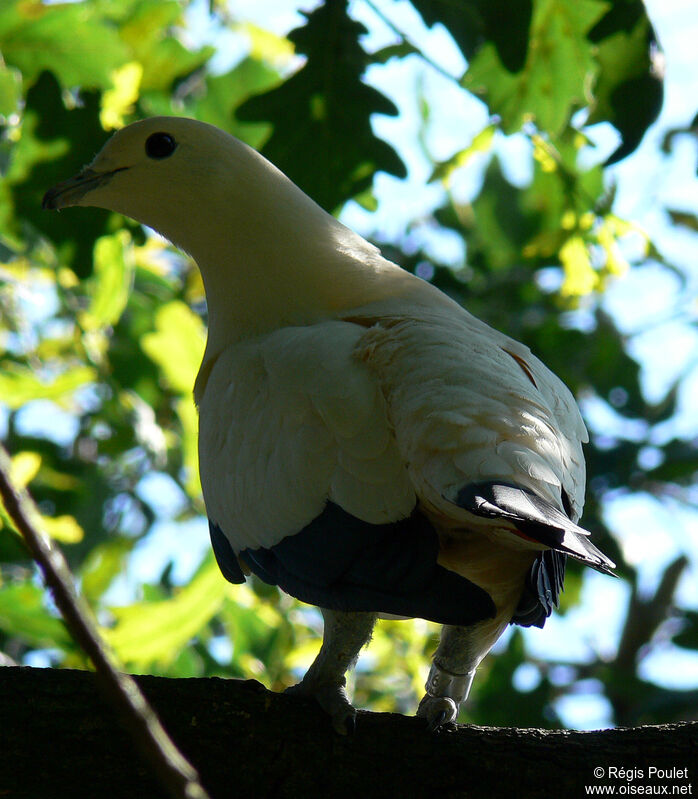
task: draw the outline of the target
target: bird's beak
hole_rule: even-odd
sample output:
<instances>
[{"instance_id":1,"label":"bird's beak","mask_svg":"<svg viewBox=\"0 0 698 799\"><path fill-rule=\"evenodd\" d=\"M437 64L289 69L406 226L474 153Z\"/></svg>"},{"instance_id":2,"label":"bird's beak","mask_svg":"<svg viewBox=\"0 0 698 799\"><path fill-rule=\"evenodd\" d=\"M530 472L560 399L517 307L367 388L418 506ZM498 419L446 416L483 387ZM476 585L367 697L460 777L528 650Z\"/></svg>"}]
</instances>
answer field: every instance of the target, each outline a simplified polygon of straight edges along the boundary
<instances>
[{"instance_id":1,"label":"bird's beak","mask_svg":"<svg viewBox=\"0 0 698 799\"><path fill-rule=\"evenodd\" d=\"M108 171L100 172L88 167L73 177L54 186L45 193L42 202L42 209L58 210L62 208L78 204L81 199L89 192L109 182L114 174L128 168L121 167Z\"/></svg>"}]
</instances>

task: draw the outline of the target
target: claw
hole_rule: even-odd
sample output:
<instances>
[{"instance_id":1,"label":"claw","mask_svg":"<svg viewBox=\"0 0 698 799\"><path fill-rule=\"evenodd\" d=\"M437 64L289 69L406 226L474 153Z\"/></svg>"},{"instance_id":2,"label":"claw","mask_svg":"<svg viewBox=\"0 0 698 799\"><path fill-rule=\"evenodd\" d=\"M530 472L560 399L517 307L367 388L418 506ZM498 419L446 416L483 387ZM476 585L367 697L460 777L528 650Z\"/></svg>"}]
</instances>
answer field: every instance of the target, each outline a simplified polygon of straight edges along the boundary
<instances>
[{"instance_id":1,"label":"claw","mask_svg":"<svg viewBox=\"0 0 698 799\"><path fill-rule=\"evenodd\" d=\"M454 701L447 697L435 697L427 695L422 699L417 712L417 716L427 719L427 728L429 732L434 732L455 721L458 712L458 708Z\"/></svg>"},{"instance_id":2,"label":"claw","mask_svg":"<svg viewBox=\"0 0 698 799\"><path fill-rule=\"evenodd\" d=\"M428 722L427 729L430 732L435 732L446 723L450 721L447 710L443 710Z\"/></svg>"},{"instance_id":3,"label":"claw","mask_svg":"<svg viewBox=\"0 0 698 799\"><path fill-rule=\"evenodd\" d=\"M329 684L315 684L304 680L296 685L286 689L285 693L303 696L312 697L330 717L334 730L341 735L353 735L356 728L356 710L350 703L343 685Z\"/></svg>"}]
</instances>

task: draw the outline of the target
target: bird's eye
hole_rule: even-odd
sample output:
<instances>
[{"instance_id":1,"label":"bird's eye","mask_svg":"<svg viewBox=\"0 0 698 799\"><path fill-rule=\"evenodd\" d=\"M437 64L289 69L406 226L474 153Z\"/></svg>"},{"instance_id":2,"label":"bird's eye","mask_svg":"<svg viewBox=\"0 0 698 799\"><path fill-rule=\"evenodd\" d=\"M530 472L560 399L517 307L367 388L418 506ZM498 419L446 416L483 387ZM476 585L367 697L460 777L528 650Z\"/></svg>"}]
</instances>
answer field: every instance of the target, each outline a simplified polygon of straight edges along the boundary
<instances>
[{"instance_id":1,"label":"bird's eye","mask_svg":"<svg viewBox=\"0 0 698 799\"><path fill-rule=\"evenodd\" d=\"M146 141L145 146L146 155L150 158L155 159L163 159L168 157L176 150L177 143L172 135L162 132L158 132L150 135Z\"/></svg>"}]
</instances>

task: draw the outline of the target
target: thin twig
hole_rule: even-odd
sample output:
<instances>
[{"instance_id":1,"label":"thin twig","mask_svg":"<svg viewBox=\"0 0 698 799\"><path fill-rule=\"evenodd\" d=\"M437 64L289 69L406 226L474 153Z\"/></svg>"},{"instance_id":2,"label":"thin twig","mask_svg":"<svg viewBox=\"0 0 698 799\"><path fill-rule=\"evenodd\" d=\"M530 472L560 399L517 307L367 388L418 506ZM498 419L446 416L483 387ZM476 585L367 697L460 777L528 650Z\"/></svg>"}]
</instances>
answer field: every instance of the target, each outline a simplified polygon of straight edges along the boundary
<instances>
[{"instance_id":1,"label":"thin twig","mask_svg":"<svg viewBox=\"0 0 698 799\"><path fill-rule=\"evenodd\" d=\"M14 489L10 477L10 459L4 448L0 444L0 494L6 510L41 570L46 584L51 589L55 602L73 638L83 649L94 665L105 695L119 713L141 753L154 769L162 784L173 799L208 799L208 795L202 786L196 771L177 749L133 679L116 668L114 659L101 638L89 610L77 593L67 564L61 552L39 529L35 521L38 515L28 493Z\"/></svg>"},{"instance_id":2,"label":"thin twig","mask_svg":"<svg viewBox=\"0 0 698 799\"><path fill-rule=\"evenodd\" d=\"M456 77L426 54L422 49L412 42L408 35L401 30L372 0L365 0L366 5L383 21L404 44L408 44L423 61L443 76L460 86L459 78Z\"/></svg>"}]
</instances>

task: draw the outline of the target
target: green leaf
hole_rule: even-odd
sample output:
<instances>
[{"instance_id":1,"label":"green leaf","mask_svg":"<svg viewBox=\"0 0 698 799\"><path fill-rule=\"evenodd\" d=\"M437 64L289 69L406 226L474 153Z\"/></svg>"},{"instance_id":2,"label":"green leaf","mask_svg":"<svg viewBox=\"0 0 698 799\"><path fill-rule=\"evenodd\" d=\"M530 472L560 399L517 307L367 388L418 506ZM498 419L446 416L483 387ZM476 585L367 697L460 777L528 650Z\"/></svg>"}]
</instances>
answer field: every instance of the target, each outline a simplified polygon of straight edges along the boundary
<instances>
[{"instance_id":1,"label":"green leaf","mask_svg":"<svg viewBox=\"0 0 698 799\"><path fill-rule=\"evenodd\" d=\"M306 65L277 88L249 100L236 111L237 119L247 121L270 121L274 131L261 152L324 208L331 211L370 186L376 171L381 170L403 177L406 172L404 166L392 147L374 135L370 122L371 113L395 115L396 110L391 101L362 82L361 78L369 59L358 42L365 29L347 15L346 0L338 0L320 6L307 17L307 25L291 32L288 38L294 43L297 52L307 55Z\"/></svg>"},{"instance_id":2,"label":"green leaf","mask_svg":"<svg viewBox=\"0 0 698 799\"><path fill-rule=\"evenodd\" d=\"M483 45L471 62L463 81L464 87L482 97L492 113L500 115L503 130L508 133L518 131L526 120L533 119L539 129L555 135L561 132L570 119L573 112L588 103L588 89L599 68L593 56L594 47L584 36L604 12L606 5L596 0L579 0L575 2L561 2L557 0L535 0L526 60L521 70L513 73L506 68L494 43L489 42Z\"/></svg>"},{"instance_id":3,"label":"green leaf","mask_svg":"<svg viewBox=\"0 0 698 799\"><path fill-rule=\"evenodd\" d=\"M191 392L186 396L182 397L176 404L176 411L182 427L182 459L185 472L184 487L189 497L195 500L199 500L201 496L201 486L199 472L198 443L198 416Z\"/></svg>"},{"instance_id":4,"label":"green leaf","mask_svg":"<svg viewBox=\"0 0 698 799\"><path fill-rule=\"evenodd\" d=\"M95 370L88 366L77 366L62 373L50 380L44 380L38 377L33 369L18 365L6 364L0 374L0 395L4 404L13 409L18 409L32 400L45 399L60 401L67 399L80 387L95 381L97 376Z\"/></svg>"},{"instance_id":5,"label":"green leaf","mask_svg":"<svg viewBox=\"0 0 698 799\"><path fill-rule=\"evenodd\" d=\"M670 218L673 224L686 228L693 232L698 232L698 215L695 214L688 211L673 209L667 209L666 211Z\"/></svg>"},{"instance_id":6,"label":"green leaf","mask_svg":"<svg viewBox=\"0 0 698 799\"><path fill-rule=\"evenodd\" d=\"M43 70L50 70L65 89L77 86L107 88L111 82L110 73L127 59L127 51L114 28L105 22L94 3L57 3L49 5L37 0L4 0L0 15L0 49L7 64L19 68L27 84L33 84Z\"/></svg>"},{"instance_id":7,"label":"green leaf","mask_svg":"<svg viewBox=\"0 0 698 799\"><path fill-rule=\"evenodd\" d=\"M44 192L56 183L73 175L89 162L106 138L99 121L99 96L86 92L81 95L81 105L66 109L57 79L52 73L45 72L28 92L19 141L13 146L7 180L11 195L9 199L14 215L6 208L1 218L3 230L17 235L28 227L39 231L57 247L60 260L71 267L80 278L91 273L94 241L108 230L110 215L101 209L82 208L75 212L59 214L42 210L41 203Z\"/></svg>"},{"instance_id":8,"label":"green leaf","mask_svg":"<svg viewBox=\"0 0 698 799\"><path fill-rule=\"evenodd\" d=\"M397 44L393 44L385 47L371 54L371 62L383 64L394 58L404 58L410 55L420 55L420 50L414 45L406 41Z\"/></svg>"},{"instance_id":9,"label":"green leaf","mask_svg":"<svg viewBox=\"0 0 698 799\"><path fill-rule=\"evenodd\" d=\"M267 91L279 82L279 74L262 62L251 58L245 58L225 75L206 75L206 90L202 97L196 100L191 107L192 115L215 125L244 140L253 147L260 148L268 137L270 130L269 123L246 123L238 121L235 116L235 109L251 96Z\"/></svg>"},{"instance_id":10,"label":"green leaf","mask_svg":"<svg viewBox=\"0 0 698 799\"><path fill-rule=\"evenodd\" d=\"M82 593L89 601L93 602L101 598L116 577L123 571L127 559L135 544L135 540L126 538L115 538L93 548L89 553L82 566L80 573L80 584Z\"/></svg>"},{"instance_id":11,"label":"green leaf","mask_svg":"<svg viewBox=\"0 0 698 799\"><path fill-rule=\"evenodd\" d=\"M22 95L21 91L22 81L21 73L16 68L5 66L0 61L0 116L4 117L8 117L15 113L19 110L19 101Z\"/></svg>"},{"instance_id":12,"label":"green leaf","mask_svg":"<svg viewBox=\"0 0 698 799\"><path fill-rule=\"evenodd\" d=\"M91 282L91 301L88 309L80 314L80 324L87 330L94 330L114 324L118 321L127 303L133 278L134 264L129 247L132 238L125 229L110 236L103 236L96 241L94 251L94 275Z\"/></svg>"},{"instance_id":13,"label":"green leaf","mask_svg":"<svg viewBox=\"0 0 698 799\"><path fill-rule=\"evenodd\" d=\"M190 394L202 359L205 342L205 330L201 319L182 301L173 301L157 309L155 320L155 331L141 336L141 348L160 368L166 382L172 390L184 394Z\"/></svg>"},{"instance_id":14,"label":"green leaf","mask_svg":"<svg viewBox=\"0 0 698 799\"><path fill-rule=\"evenodd\" d=\"M526 58L533 4L532 0L461 0L457 2L450 0L413 0L413 4L428 25L440 23L447 28L467 59L472 60L482 45L488 41L493 44L502 63L511 73L520 71Z\"/></svg>"},{"instance_id":15,"label":"green leaf","mask_svg":"<svg viewBox=\"0 0 698 799\"><path fill-rule=\"evenodd\" d=\"M241 656L252 656L262 660L268 656L273 646L275 634L283 623L280 613L274 606L263 601L256 597L249 589L245 589L245 594L252 601L248 604L226 597L222 611L222 618L226 626L226 630L234 646L234 659L238 660ZM236 587L233 591L240 591Z\"/></svg>"},{"instance_id":16,"label":"green leaf","mask_svg":"<svg viewBox=\"0 0 698 799\"><path fill-rule=\"evenodd\" d=\"M429 182L439 180L448 184L454 172L466 166L476 155L485 153L491 150L493 144L496 127L495 125L489 125L474 136L469 146L455 154L445 162L438 163L435 167L429 179Z\"/></svg>"},{"instance_id":17,"label":"green leaf","mask_svg":"<svg viewBox=\"0 0 698 799\"><path fill-rule=\"evenodd\" d=\"M503 176L499 161L495 156L490 163L486 171L482 190L472 205L472 213L465 219L469 259L471 266L476 269L501 270L508 268L520 258L521 249L529 236L536 229L534 221L522 208L520 193Z\"/></svg>"},{"instance_id":18,"label":"green leaf","mask_svg":"<svg viewBox=\"0 0 698 799\"><path fill-rule=\"evenodd\" d=\"M622 143L608 160L609 164L624 158L637 147L647 129L657 117L661 109L663 97L662 72L655 67L659 46L642 0L624 0L624 2L614 2L604 16L588 33L588 38L596 47L596 58L601 68L593 90L594 102L588 124L604 121L612 122L621 135Z\"/></svg>"},{"instance_id":19,"label":"green leaf","mask_svg":"<svg viewBox=\"0 0 698 799\"><path fill-rule=\"evenodd\" d=\"M175 25L181 22L182 4L176 0L139 0L129 12L122 22L119 32L122 39L130 48L135 58L142 66L141 86L143 91L169 91L176 79L189 74L203 65L216 52L213 47L207 46L200 49L188 49L175 37L166 33Z\"/></svg>"},{"instance_id":20,"label":"green leaf","mask_svg":"<svg viewBox=\"0 0 698 799\"><path fill-rule=\"evenodd\" d=\"M0 628L6 634L16 636L35 647L50 648L57 647L61 648L70 647L72 642L62 621L49 613L44 604L44 595L41 588L32 583L27 582L19 584L12 584L0 587Z\"/></svg>"},{"instance_id":21,"label":"green leaf","mask_svg":"<svg viewBox=\"0 0 698 799\"><path fill-rule=\"evenodd\" d=\"M222 605L227 588L214 560L210 557L193 580L171 599L148 602L140 602L127 607L111 609L117 621L113 628L102 629L103 634L116 653L120 660L136 668L144 668L151 664L163 666L170 664L184 646L205 627Z\"/></svg>"}]
</instances>

